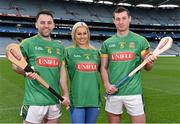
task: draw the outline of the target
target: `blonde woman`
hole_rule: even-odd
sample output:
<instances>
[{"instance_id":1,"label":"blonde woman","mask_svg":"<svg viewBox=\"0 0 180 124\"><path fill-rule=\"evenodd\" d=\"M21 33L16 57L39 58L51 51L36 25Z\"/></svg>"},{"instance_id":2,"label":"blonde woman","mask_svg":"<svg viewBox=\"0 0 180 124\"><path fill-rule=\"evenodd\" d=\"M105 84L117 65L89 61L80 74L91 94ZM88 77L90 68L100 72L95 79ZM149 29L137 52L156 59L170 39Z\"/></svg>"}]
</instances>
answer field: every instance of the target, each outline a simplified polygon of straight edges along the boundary
<instances>
[{"instance_id":1,"label":"blonde woman","mask_svg":"<svg viewBox=\"0 0 180 124\"><path fill-rule=\"evenodd\" d=\"M99 78L100 79L98 72L98 67L100 62L100 58L99 51L95 49L96 48L91 45L90 44L90 34L88 26L83 22L78 22L73 26L72 31L72 37L73 45L67 48L66 49L66 61L70 82L70 90L71 110L70 108L71 114L71 119L72 123L96 123L97 117L99 112L100 102Z\"/></svg>"}]
</instances>

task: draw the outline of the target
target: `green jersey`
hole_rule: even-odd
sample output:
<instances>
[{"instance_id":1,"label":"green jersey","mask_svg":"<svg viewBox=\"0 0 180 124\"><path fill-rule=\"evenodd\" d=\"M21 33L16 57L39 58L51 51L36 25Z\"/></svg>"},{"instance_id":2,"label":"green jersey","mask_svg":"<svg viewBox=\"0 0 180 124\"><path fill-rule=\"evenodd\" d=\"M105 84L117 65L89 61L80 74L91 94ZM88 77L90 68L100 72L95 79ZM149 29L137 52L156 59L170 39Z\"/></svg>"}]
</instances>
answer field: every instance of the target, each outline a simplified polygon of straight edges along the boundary
<instances>
[{"instance_id":1,"label":"green jersey","mask_svg":"<svg viewBox=\"0 0 180 124\"><path fill-rule=\"evenodd\" d=\"M68 70L70 82L70 91L71 105L74 107L99 107L100 105L99 83L100 77L99 78L98 68L100 60L100 55L98 50L90 49L83 49L78 46L77 47L73 46L69 46L71 47L66 48L66 56L65 54L66 60L67 70Z\"/></svg>"},{"instance_id":2,"label":"green jersey","mask_svg":"<svg viewBox=\"0 0 180 124\"><path fill-rule=\"evenodd\" d=\"M108 72L109 80L111 84L116 84L121 79L125 76L126 76L141 63L141 52L146 49L149 48L149 44L147 40L143 37L135 33L130 31L127 36L122 37L117 35L117 34L109 38L105 41L104 42L101 49L101 57L108 57ZM123 86L119 88L118 92L113 95L125 95L142 94L141 78L140 71L139 71L128 80L126 82Z\"/></svg>"},{"instance_id":3,"label":"green jersey","mask_svg":"<svg viewBox=\"0 0 180 124\"><path fill-rule=\"evenodd\" d=\"M39 35L35 35L34 37L28 38L24 40L20 43L22 53L26 58L29 65L34 67L34 70L37 71L40 76L57 92L60 93L59 83L60 79L60 70L61 66L64 62L64 47L57 42L53 40L51 41L46 41ZM58 99L51 93L38 82L38 81L30 79L27 77L25 77L25 94L23 103L26 105L52 105L58 103Z\"/></svg>"}]
</instances>

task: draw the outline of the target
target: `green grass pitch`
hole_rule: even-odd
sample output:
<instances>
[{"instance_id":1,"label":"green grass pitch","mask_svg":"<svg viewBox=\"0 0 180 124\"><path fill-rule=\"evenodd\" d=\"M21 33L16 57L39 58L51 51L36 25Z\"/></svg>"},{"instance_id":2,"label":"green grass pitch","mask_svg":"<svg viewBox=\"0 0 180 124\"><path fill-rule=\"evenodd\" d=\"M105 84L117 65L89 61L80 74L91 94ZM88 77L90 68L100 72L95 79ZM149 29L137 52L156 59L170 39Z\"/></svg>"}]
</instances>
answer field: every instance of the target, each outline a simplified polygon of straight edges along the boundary
<instances>
[{"instance_id":1,"label":"green grass pitch","mask_svg":"<svg viewBox=\"0 0 180 124\"><path fill-rule=\"evenodd\" d=\"M180 123L180 113L179 115L180 109L180 57L159 57L154 66L153 70L149 72L143 70L142 73L143 87L145 106L146 114L148 123ZM0 58L0 123L22 123L22 119L19 115L20 109L22 103L24 88L23 80L23 76L19 75L12 71L9 63L6 59ZM107 122L107 118L104 109L104 98L102 98L103 101L100 113L98 119L98 123L103 123ZM69 113L63 106L63 114L60 121L62 123L69 123L70 121L69 117ZM126 113L123 116L123 122L130 122ZM101 86L101 94L103 97L104 89L102 83Z\"/></svg>"}]
</instances>

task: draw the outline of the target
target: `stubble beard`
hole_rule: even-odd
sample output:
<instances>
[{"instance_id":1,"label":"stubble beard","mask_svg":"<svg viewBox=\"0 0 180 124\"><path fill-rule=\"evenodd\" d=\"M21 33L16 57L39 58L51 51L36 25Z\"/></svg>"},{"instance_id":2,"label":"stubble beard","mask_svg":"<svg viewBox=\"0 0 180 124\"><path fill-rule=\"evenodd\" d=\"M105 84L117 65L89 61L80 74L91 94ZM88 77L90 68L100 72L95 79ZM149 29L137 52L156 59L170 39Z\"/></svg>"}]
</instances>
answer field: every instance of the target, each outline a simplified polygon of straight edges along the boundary
<instances>
[{"instance_id":1,"label":"stubble beard","mask_svg":"<svg viewBox=\"0 0 180 124\"><path fill-rule=\"evenodd\" d=\"M49 34L44 34L43 32L39 32L42 37L47 39L48 38L52 37L51 36L51 32L47 33Z\"/></svg>"}]
</instances>

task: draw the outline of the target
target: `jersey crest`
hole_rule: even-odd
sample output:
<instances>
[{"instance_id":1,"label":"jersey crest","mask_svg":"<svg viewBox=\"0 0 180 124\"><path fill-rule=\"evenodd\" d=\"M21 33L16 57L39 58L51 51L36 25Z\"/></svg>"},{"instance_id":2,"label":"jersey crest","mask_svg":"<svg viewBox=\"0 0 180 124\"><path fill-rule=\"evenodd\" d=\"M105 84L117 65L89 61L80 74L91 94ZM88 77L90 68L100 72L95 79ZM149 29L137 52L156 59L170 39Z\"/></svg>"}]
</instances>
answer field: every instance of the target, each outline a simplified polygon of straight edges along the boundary
<instances>
[{"instance_id":1,"label":"jersey crest","mask_svg":"<svg viewBox=\"0 0 180 124\"><path fill-rule=\"evenodd\" d=\"M60 48L56 49L56 54L60 55L60 49L58 49Z\"/></svg>"},{"instance_id":2,"label":"jersey crest","mask_svg":"<svg viewBox=\"0 0 180 124\"><path fill-rule=\"evenodd\" d=\"M52 48L50 47L46 47L49 54L53 53L52 52Z\"/></svg>"},{"instance_id":3,"label":"jersey crest","mask_svg":"<svg viewBox=\"0 0 180 124\"><path fill-rule=\"evenodd\" d=\"M129 44L129 48L135 48L135 43L134 42L130 42Z\"/></svg>"},{"instance_id":4,"label":"jersey crest","mask_svg":"<svg viewBox=\"0 0 180 124\"><path fill-rule=\"evenodd\" d=\"M90 54L84 54L85 57L88 61L90 58Z\"/></svg>"}]
</instances>

